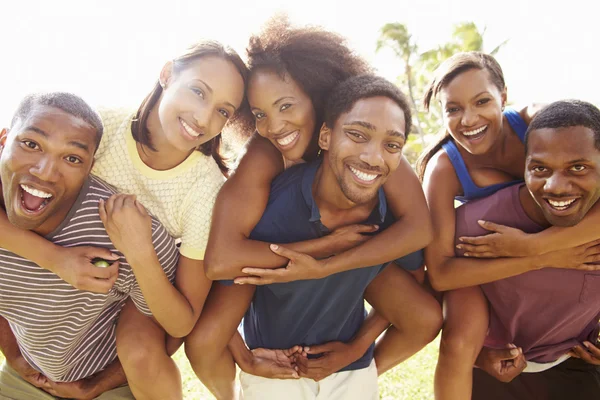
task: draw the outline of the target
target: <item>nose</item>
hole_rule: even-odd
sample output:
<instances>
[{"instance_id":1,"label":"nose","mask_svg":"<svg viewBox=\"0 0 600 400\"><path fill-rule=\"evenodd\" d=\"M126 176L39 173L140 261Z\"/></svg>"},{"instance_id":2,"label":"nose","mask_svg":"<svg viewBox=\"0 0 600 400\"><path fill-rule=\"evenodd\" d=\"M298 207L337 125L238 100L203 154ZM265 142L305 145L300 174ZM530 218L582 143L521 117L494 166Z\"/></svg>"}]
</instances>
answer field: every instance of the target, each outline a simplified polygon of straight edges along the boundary
<instances>
[{"instance_id":1,"label":"nose","mask_svg":"<svg viewBox=\"0 0 600 400\"><path fill-rule=\"evenodd\" d=\"M367 144L361 153L359 159L370 166L374 168L378 168L383 169L385 165L382 146L380 144L373 141L373 142Z\"/></svg>"},{"instance_id":2,"label":"nose","mask_svg":"<svg viewBox=\"0 0 600 400\"><path fill-rule=\"evenodd\" d=\"M46 156L39 159L30 169L30 173L34 176L42 181L49 182L57 182L59 178L59 174L58 169L57 162L54 158L49 156Z\"/></svg>"},{"instance_id":3,"label":"nose","mask_svg":"<svg viewBox=\"0 0 600 400\"><path fill-rule=\"evenodd\" d=\"M572 186L570 180L566 177L561 174L557 173L553 173L550 177L546 179L544 186L544 191L550 194L558 195L571 193Z\"/></svg>"},{"instance_id":4,"label":"nose","mask_svg":"<svg viewBox=\"0 0 600 400\"><path fill-rule=\"evenodd\" d=\"M283 132L283 130L285 126L285 124L283 120L278 118L269 117L267 121L267 132L271 135L275 135Z\"/></svg>"},{"instance_id":5,"label":"nose","mask_svg":"<svg viewBox=\"0 0 600 400\"><path fill-rule=\"evenodd\" d=\"M478 119L478 114L470 109L470 107L466 107L462 115L461 121L461 125L469 127L475 125Z\"/></svg>"},{"instance_id":6,"label":"nose","mask_svg":"<svg viewBox=\"0 0 600 400\"><path fill-rule=\"evenodd\" d=\"M193 117L198 127L203 130L206 135L207 129L210 125L213 113L212 107L203 107L195 110Z\"/></svg>"}]
</instances>

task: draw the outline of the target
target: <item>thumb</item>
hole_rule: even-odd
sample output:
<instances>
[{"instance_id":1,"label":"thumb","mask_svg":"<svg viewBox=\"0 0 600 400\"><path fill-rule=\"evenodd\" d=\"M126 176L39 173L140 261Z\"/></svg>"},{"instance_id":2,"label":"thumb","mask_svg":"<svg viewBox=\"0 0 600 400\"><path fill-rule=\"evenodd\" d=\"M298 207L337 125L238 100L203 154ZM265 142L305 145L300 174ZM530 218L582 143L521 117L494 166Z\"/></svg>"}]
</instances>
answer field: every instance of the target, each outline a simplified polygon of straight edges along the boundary
<instances>
[{"instance_id":1,"label":"thumb","mask_svg":"<svg viewBox=\"0 0 600 400\"><path fill-rule=\"evenodd\" d=\"M480 220L478 220L478 224L483 228L489 231L496 232L501 232L504 227L505 226L501 225L488 221Z\"/></svg>"},{"instance_id":2,"label":"thumb","mask_svg":"<svg viewBox=\"0 0 600 400\"><path fill-rule=\"evenodd\" d=\"M107 216L106 207L104 199L100 199L99 202L98 206L99 208L99 215L102 222L105 227L106 227Z\"/></svg>"},{"instance_id":3,"label":"thumb","mask_svg":"<svg viewBox=\"0 0 600 400\"><path fill-rule=\"evenodd\" d=\"M355 232L360 233L366 233L375 232L379 229L379 225L369 224L357 224L355 230Z\"/></svg>"},{"instance_id":4,"label":"thumb","mask_svg":"<svg viewBox=\"0 0 600 400\"><path fill-rule=\"evenodd\" d=\"M144 206L139 201L135 200L134 203L137 208L139 212L145 215L147 214L147 212Z\"/></svg>"},{"instance_id":5,"label":"thumb","mask_svg":"<svg viewBox=\"0 0 600 400\"><path fill-rule=\"evenodd\" d=\"M111 252L109 249L97 247L90 247L88 253L87 251L87 255L90 259L99 258L106 260L118 260L119 256Z\"/></svg>"},{"instance_id":6,"label":"thumb","mask_svg":"<svg viewBox=\"0 0 600 400\"><path fill-rule=\"evenodd\" d=\"M324 344L318 345L308 346L304 348L307 354L320 354L325 353L331 351L331 346L328 342Z\"/></svg>"},{"instance_id":7,"label":"thumb","mask_svg":"<svg viewBox=\"0 0 600 400\"><path fill-rule=\"evenodd\" d=\"M515 347L511 347L506 349L490 349L490 357L495 360L499 361L516 359L522 353L521 349Z\"/></svg>"},{"instance_id":8,"label":"thumb","mask_svg":"<svg viewBox=\"0 0 600 400\"><path fill-rule=\"evenodd\" d=\"M282 246L276 244L272 244L271 243L270 248L274 253L291 260L294 260L302 256L303 254L286 248Z\"/></svg>"}]
</instances>

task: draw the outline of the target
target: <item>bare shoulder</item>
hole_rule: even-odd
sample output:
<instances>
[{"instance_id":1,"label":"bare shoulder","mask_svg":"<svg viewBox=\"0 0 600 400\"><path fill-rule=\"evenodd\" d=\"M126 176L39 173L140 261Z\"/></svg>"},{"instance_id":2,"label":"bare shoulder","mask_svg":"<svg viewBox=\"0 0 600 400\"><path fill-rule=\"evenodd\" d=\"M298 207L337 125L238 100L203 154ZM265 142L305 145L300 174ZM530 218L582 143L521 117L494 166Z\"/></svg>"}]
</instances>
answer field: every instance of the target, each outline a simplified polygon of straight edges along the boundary
<instances>
[{"instance_id":1,"label":"bare shoulder","mask_svg":"<svg viewBox=\"0 0 600 400\"><path fill-rule=\"evenodd\" d=\"M236 181L249 179L254 182L265 179L270 183L275 176L282 172L284 168L282 155L269 141L255 134L250 140L240 161L237 167L229 180Z\"/></svg>"},{"instance_id":2,"label":"bare shoulder","mask_svg":"<svg viewBox=\"0 0 600 400\"><path fill-rule=\"evenodd\" d=\"M443 188L446 193L451 191L453 195L459 194L461 190L461 186L457 175L453 165L447 153L441 148L429 161L426 167L424 177L423 184L426 189L426 192L437 191L435 188Z\"/></svg>"},{"instance_id":3,"label":"bare shoulder","mask_svg":"<svg viewBox=\"0 0 600 400\"><path fill-rule=\"evenodd\" d=\"M524 107L519 110L518 111L520 115L523 119L527 125L529 125L534 116L543 108L548 104L546 103L530 103Z\"/></svg>"}]
</instances>

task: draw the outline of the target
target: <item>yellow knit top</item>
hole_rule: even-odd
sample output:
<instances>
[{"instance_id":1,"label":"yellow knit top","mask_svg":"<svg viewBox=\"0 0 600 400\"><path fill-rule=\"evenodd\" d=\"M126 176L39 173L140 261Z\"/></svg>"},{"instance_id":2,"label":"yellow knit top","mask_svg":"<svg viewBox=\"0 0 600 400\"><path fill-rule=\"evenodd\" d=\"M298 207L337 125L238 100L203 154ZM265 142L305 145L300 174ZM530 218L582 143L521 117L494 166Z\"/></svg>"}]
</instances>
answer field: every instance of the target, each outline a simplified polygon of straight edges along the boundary
<instances>
[{"instance_id":1,"label":"yellow knit top","mask_svg":"<svg viewBox=\"0 0 600 400\"><path fill-rule=\"evenodd\" d=\"M169 170L160 171L150 168L141 160L131 130L131 121L135 115L134 111L126 109L98 109L104 125L104 133L96 155L92 173L114 186L122 193L135 194L141 202L164 226L172 237L181 239L180 253L184 256L192 259L203 260L210 228L212 210L217 194L225 179L213 158L195 151L181 164Z\"/></svg>"}]
</instances>

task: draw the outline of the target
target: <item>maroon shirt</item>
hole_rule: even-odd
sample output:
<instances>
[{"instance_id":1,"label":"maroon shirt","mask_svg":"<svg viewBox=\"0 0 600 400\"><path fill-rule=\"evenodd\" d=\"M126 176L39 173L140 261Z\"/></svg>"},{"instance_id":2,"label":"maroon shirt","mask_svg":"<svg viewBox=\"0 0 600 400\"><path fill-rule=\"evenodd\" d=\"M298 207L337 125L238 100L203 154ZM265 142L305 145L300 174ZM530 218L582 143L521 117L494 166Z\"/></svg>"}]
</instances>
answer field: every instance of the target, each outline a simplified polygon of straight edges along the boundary
<instances>
[{"instance_id":1,"label":"maroon shirt","mask_svg":"<svg viewBox=\"0 0 600 400\"><path fill-rule=\"evenodd\" d=\"M595 343L596 329L600 315L600 271L583 271L568 269L544 268L483 285L481 287L490 304L490 326L485 345L494 348L504 348L506 344L513 343L522 349L527 360L544 363L554 361L585 339ZM519 189L524 184L518 184L503 189L488 197L466 203L456 209L456 240L462 236L477 236L489 233L478 225L477 220L485 220L517 228L529 233L540 232L543 228L528 217L519 199Z\"/></svg>"}]
</instances>

